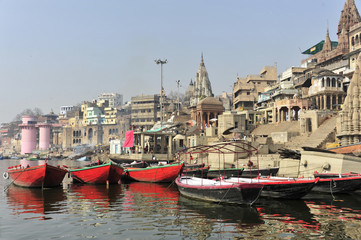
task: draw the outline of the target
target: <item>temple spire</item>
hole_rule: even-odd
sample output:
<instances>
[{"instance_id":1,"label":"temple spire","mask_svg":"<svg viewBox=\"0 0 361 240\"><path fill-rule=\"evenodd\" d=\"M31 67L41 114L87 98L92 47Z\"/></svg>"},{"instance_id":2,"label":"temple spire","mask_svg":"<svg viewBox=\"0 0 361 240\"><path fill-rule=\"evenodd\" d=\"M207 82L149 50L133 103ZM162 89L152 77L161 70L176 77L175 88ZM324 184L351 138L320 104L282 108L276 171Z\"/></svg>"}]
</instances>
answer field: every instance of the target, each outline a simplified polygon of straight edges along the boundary
<instances>
[{"instance_id":1,"label":"temple spire","mask_svg":"<svg viewBox=\"0 0 361 240\"><path fill-rule=\"evenodd\" d=\"M325 41L323 47L322 51L330 51L332 50L332 46L331 41L329 34L329 30L327 26L327 32Z\"/></svg>"},{"instance_id":2,"label":"temple spire","mask_svg":"<svg viewBox=\"0 0 361 240\"><path fill-rule=\"evenodd\" d=\"M357 8L355 4L354 0L346 0L343 10L342 9L341 14L338 26L338 30L337 34L339 35L341 32L344 25L345 27L347 32L349 31L350 27L360 22L361 22L361 18Z\"/></svg>"}]
</instances>

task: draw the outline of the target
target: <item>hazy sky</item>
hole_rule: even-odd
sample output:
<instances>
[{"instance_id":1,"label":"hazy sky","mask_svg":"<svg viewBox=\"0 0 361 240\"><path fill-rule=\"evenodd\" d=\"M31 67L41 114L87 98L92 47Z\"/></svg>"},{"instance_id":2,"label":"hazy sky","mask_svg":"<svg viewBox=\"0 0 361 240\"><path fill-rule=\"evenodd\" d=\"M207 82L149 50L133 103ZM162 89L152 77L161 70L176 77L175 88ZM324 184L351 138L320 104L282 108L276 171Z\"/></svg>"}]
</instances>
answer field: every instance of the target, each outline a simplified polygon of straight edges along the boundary
<instances>
[{"instance_id":1,"label":"hazy sky","mask_svg":"<svg viewBox=\"0 0 361 240\"><path fill-rule=\"evenodd\" d=\"M299 66L302 59L307 58L300 53L325 38L328 25L332 41L337 41L337 26L345 0L192 0L96 0L0 0L0 76L1 84L0 105L0 122L8 122L25 109L38 107L48 114L52 108L58 114L60 106L77 104L84 100L92 100L103 92L116 92L124 95L124 101L140 94L155 94L160 92L160 66L155 64L154 59L159 58L169 60L163 69L165 92L177 91L176 80L181 80L181 92L185 91L189 83L195 76L198 69L202 51L214 94L218 95L225 91L230 92L232 83L236 81L236 76L245 77L249 74L258 74L263 66L277 64L278 74L292 66ZM361 4L356 0L357 8Z\"/></svg>"}]
</instances>

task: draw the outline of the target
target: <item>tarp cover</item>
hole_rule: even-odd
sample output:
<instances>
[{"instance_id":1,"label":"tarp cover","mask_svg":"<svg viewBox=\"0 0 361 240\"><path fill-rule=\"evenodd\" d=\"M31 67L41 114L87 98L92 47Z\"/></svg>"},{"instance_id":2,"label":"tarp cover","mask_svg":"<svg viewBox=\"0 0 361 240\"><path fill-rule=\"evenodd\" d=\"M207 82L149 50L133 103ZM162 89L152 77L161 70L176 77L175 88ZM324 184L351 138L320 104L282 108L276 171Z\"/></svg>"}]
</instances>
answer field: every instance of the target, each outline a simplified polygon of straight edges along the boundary
<instances>
[{"instance_id":1,"label":"tarp cover","mask_svg":"<svg viewBox=\"0 0 361 240\"><path fill-rule=\"evenodd\" d=\"M123 147L133 147L134 145L134 130L130 130L132 131L127 131L125 135L125 139Z\"/></svg>"}]
</instances>

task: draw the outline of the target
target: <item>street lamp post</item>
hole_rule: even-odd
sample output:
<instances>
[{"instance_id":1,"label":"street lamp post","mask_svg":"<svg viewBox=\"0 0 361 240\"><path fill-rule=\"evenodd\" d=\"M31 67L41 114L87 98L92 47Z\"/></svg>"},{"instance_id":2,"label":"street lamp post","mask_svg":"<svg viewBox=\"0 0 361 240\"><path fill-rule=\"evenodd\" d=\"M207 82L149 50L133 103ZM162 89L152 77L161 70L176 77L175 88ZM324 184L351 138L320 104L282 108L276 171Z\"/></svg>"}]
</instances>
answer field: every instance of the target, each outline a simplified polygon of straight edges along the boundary
<instances>
[{"instance_id":1,"label":"street lamp post","mask_svg":"<svg viewBox=\"0 0 361 240\"><path fill-rule=\"evenodd\" d=\"M163 119L163 64L166 64L167 63L167 59L163 60L159 59L155 59L157 60L153 60L157 63L155 64L160 64L161 66L161 84L160 101L160 119L161 125L162 127Z\"/></svg>"}]
</instances>

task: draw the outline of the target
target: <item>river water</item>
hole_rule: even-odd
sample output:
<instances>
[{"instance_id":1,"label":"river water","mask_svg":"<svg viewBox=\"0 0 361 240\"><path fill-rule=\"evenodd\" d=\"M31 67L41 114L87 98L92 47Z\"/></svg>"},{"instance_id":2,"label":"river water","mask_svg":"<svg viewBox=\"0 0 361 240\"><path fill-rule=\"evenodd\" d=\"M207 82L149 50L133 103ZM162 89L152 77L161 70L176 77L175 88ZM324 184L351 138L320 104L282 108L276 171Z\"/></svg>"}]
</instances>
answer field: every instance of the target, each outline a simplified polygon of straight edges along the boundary
<instances>
[{"instance_id":1,"label":"river water","mask_svg":"<svg viewBox=\"0 0 361 240\"><path fill-rule=\"evenodd\" d=\"M68 184L67 175L63 187L51 189L28 189L9 185L11 181L2 178L1 182L0 205L0 239L361 239L361 193L331 196L332 195L314 193L307 195L304 199L291 201L266 199L259 199L253 207L221 205L193 200L180 196L176 186L167 184L142 183L138 182L127 184L105 186L101 185ZM1 160L0 165L1 174L10 166L18 164L18 160ZM68 161L66 165L72 165Z\"/></svg>"}]
</instances>

